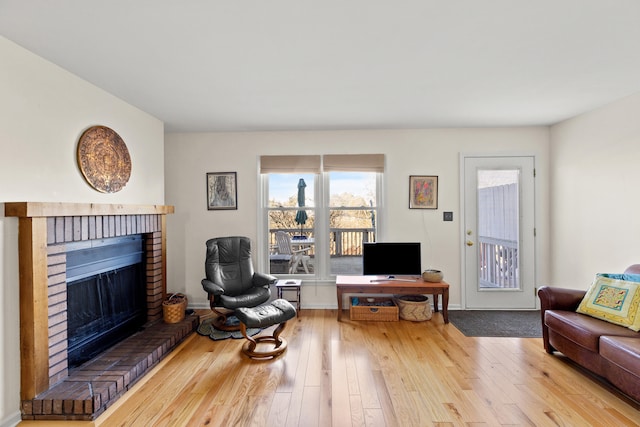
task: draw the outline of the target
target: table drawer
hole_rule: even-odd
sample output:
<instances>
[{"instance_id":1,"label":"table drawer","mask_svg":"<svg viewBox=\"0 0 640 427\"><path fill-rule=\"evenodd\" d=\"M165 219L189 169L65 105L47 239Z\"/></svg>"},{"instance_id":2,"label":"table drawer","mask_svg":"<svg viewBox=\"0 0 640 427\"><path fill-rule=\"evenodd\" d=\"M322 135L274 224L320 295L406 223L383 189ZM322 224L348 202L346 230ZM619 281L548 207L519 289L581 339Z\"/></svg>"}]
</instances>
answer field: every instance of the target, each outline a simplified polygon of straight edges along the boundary
<instances>
[{"instance_id":1,"label":"table drawer","mask_svg":"<svg viewBox=\"0 0 640 427\"><path fill-rule=\"evenodd\" d=\"M399 321L399 311L397 306L393 300L389 298L354 297L353 297L351 297L350 316L350 320L371 321Z\"/></svg>"}]
</instances>

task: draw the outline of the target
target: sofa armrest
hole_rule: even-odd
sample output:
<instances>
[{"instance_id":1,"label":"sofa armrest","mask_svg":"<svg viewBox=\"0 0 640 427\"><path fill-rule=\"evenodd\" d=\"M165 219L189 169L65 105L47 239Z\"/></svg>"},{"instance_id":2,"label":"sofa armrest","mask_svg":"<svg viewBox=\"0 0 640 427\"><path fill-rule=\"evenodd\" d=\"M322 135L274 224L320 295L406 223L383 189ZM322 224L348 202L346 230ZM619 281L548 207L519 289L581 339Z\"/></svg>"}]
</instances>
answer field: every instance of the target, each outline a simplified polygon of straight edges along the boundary
<instances>
[{"instance_id":1,"label":"sofa armrest","mask_svg":"<svg viewBox=\"0 0 640 427\"><path fill-rule=\"evenodd\" d=\"M575 311L584 297L586 291L580 290L543 286L538 290L538 294L541 304L541 318L544 348L546 352L552 354L555 350L549 341L549 330L545 323L545 310L556 310Z\"/></svg>"},{"instance_id":2,"label":"sofa armrest","mask_svg":"<svg viewBox=\"0 0 640 427\"><path fill-rule=\"evenodd\" d=\"M586 290L581 290L543 286L538 290L538 294L541 304L541 312L549 309L558 310L575 311L586 294Z\"/></svg>"}]
</instances>

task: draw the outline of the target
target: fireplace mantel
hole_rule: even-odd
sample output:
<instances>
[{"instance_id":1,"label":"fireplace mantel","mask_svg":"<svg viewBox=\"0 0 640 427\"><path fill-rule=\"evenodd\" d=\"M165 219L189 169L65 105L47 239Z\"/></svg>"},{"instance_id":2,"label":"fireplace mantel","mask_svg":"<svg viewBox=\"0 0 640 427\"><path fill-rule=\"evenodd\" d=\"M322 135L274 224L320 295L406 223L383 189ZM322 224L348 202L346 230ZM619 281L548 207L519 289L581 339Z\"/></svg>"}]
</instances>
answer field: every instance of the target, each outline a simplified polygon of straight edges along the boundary
<instances>
[{"instance_id":1,"label":"fireplace mantel","mask_svg":"<svg viewBox=\"0 0 640 427\"><path fill-rule=\"evenodd\" d=\"M115 223L117 235L124 235L130 228L148 229L150 222L158 237L157 245L161 253L159 272L156 276L161 283L161 299L166 291L166 215L174 213L174 206L78 203L26 202L5 202L5 217L18 217L19 223L18 243L19 258L20 314L21 384L21 397L23 401L32 399L50 386L48 343L49 339L48 273L48 247L53 243L107 237L107 232ZM73 230L71 234L67 231L70 227ZM147 220L156 217L158 221ZM93 227L93 236L89 230Z\"/></svg>"},{"instance_id":2,"label":"fireplace mantel","mask_svg":"<svg viewBox=\"0 0 640 427\"><path fill-rule=\"evenodd\" d=\"M61 216L118 215L151 214L159 214L161 215L174 213L174 207L162 205L134 205L112 204L76 203L29 202L28 202L7 202L5 205L5 216L10 217L57 217Z\"/></svg>"}]
</instances>

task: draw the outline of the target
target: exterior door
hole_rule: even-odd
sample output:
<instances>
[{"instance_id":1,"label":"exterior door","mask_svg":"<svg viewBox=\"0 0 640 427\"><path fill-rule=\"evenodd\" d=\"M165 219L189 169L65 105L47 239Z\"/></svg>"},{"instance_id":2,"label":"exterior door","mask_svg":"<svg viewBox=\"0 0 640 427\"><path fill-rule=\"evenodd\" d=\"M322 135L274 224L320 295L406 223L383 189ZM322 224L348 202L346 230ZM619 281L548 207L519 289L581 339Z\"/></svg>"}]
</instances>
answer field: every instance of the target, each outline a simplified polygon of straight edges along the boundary
<instances>
[{"instance_id":1,"label":"exterior door","mask_svg":"<svg viewBox=\"0 0 640 427\"><path fill-rule=\"evenodd\" d=\"M535 280L534 172L534 157L483 157L463 156L464 208L464 284L464 304L467 309L536 309Z\"/></svg>"}]
</instances>

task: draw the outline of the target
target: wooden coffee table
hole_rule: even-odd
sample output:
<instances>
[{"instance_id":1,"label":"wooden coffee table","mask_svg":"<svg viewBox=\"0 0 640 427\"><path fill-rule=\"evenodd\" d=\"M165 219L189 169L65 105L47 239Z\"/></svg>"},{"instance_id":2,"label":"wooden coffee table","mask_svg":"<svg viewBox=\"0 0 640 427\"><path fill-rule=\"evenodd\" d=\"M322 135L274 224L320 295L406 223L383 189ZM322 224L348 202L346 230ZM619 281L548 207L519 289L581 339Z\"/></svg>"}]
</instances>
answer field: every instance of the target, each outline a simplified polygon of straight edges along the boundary
<instances>
[{"instance_id":1,"label":"wooden coffee table","mask_svg":"<svg viewBox=\"0 0 640 427\"><path fill-rule=\"evenodd\" d=\"M407 276L396 276L392 278L388 276L354 276L338 275L336 279L337 296L338 304L338 322L342 319L343 304L342 303L344 293L381 294L398 294L402 295L411 294L432 294L434 301L434 311L438 313L438 296L442 294L442 314L445 323L449 323L448 316L449 284L445 282L425 282L421 277Z\"/></svg>"}]
</instances>

